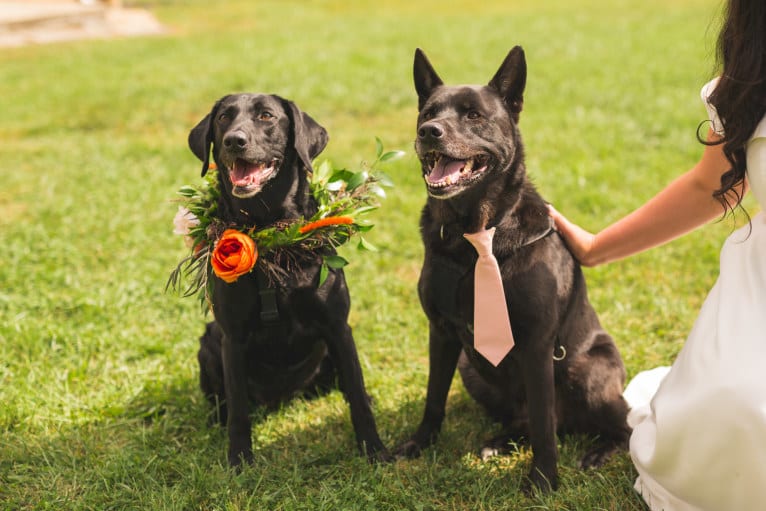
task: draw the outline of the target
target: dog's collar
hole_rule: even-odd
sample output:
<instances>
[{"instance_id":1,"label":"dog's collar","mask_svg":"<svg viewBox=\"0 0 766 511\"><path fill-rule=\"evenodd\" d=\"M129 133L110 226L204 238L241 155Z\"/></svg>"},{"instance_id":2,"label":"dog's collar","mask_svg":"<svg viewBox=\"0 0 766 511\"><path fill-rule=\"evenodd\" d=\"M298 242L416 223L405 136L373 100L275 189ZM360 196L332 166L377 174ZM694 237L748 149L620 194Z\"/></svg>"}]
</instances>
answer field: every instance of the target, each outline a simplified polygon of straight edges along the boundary
<instances>
[{"instance_id":1,"label":"dog's collar","mask_svg":"<svg viewBox=\"0 0 766 511\"><path fill-rule=\"evenodd\" d=\"M545 238L551 234L556 231L555 224L552 218L549 216L549 224L546 230L534 237L529 239L518 245L513 247L512 249L515 250L531 245ZM441 241L445 241L445 224L441 224L439 233Z\"/></svg>"}]
</instances>

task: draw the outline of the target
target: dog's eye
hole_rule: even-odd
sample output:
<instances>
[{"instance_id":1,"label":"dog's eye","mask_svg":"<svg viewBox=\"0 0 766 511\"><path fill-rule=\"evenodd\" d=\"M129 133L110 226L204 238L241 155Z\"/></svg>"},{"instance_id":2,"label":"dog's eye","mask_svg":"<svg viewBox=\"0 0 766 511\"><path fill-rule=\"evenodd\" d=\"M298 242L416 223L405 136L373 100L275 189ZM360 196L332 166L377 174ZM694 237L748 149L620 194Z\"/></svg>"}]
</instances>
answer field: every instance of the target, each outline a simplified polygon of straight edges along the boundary
<instances>
[{"instance_id":1,"label":"dog's eye","mask_svg":"<svg viewBox=\"0 0 766 511\"><path fill-rule=\"evenodd\" d=\"M481 115L478 111L474 110L470 110L467 114L467 118L473 120L479 119L481 116Z\"/></svg>"},{"instance_id":2,"label":"dog's eye","mask_svg":"<svg viewBox=\"0 0 766 511\"><path fill-rule=\"evenodd\" d=\"M261 112L258 116L258 119L262 121L266 121L270 120L274 118L274 115L267 111L263 111L265 112Z\"/></svg>"},{"instance_id":3,"label":"dog's eye","mask_svg":"<svg viewBox=\"0 0 766 511\"><path fill-rule=\"evenodd\" d=\"M218 117L218 121L222 123L228 122L229 118L228 114L224 113L221 113Z\"/></svg>"}]
</instances>

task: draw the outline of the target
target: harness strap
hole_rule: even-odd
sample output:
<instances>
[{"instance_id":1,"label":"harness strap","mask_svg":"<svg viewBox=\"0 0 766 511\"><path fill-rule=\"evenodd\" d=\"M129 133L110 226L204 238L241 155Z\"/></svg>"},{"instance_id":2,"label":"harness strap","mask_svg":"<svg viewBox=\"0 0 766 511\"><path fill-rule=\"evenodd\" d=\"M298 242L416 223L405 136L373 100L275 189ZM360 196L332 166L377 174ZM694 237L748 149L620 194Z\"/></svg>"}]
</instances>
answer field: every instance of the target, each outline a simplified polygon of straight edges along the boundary
<instances>
[{"instance_id":1,"label":"harness strap","mask_svg":"<svg viewBox=\"0 0 766 511\"><path fill-rule=\"evenodd\" d=\"M269 287L267 276L260 267L256 266L256 280L261 303L260 318L266 325L279 323L280 317L276 297L276 289Z\"/></svg>"},{"instance_id":2,"label":"harness strap","mask_svg":"<svg viewBox=\"0 0 766 511\"><path fill-rule=\"evenodd\" d=\"M530 245L546 237L556 231L555 223L552 217L549 217L549 225L548 229L539 235L527 241L518 247L519 248Z\"/></svg>"},{"instance_id":3,"label":"harness strap","mask_svg":"<svg viewBox=\"0 0 766 511\"><path fill-rule=\"evenodd\" d=\"M514 247L513 246L513 250L517 250L524 247L528 246L546 237L556 231L554 220L549 216L549 225L547 229L540 234L530 239L526 240L521 244ZM443 223L440 227L440 237L443 241L446 238L445 233L445 226Z\"/></svg>"},{"instance_id":4,"label":"harness strap","mask_svg":"<svg viewBox=\"0 0 766 511\"><path fill-rule=\"evenodd\" d=\"M435 255L431 258L432 270L432 284L434 305L441 314L450 317L456 317L458 310L458 298L457 291L460 280L471 271L472 267L462 267L451 259L440 255ZM515 250L528 246L545 238L556 231L553 219L549 217L549 225L547 229L538 235L513 248ZM440 237L445 240L444 224L440 230ZM473 325L469 323L466 328L472 333Z\"/></svg>"}]
</instances>

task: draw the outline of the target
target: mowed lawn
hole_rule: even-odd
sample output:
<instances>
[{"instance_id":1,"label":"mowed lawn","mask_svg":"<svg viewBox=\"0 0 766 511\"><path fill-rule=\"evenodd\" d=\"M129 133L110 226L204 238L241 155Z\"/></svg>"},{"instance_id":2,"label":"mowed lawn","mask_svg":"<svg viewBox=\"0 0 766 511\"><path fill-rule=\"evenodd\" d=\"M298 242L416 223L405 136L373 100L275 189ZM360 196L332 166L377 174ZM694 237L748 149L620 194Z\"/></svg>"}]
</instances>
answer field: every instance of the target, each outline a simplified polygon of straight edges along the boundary
<instances>
[{"instance_id":1,"label":"mowed lawn","mask_svg":"<svg viewBox=\"0 0 766 511\"><path fill-rule=\"evenodd\" d=\"M547 496L519 492L532 458L528 448L486 463L475 456L483 441L499 430L454 380L441 437L421 458L372 467L357 453L346 403L338 391L312 401L295 401L272 413L254 412L255 465L238 475L226 468L226 432L207 425L209 409L198 387L197 344L206 318L195 300L163 292L169 272L186 253L182 240L171 233L176 189L199 182L199 163L187 148L186 135L220 96L233 91L274 92L293 100L329 130L331 141L320 158L348 168L374 158L376 135L388 149L404 149L408 155L384 168L397 184L373 217L375 228L365 236L380 249L375 254L343 248L352 298L351 322L382 438L390 448L405 440L421 420L427 374L427 325L415 291L422 257L417 220L426 195L412 148L417 102L411 79L414 48L422 47L447 83L487 83L512 45L525 47L529 72L521 122L529 172L542 194L572 219L595 231L630 211L695 162L702 149L694 134L705 113L697 91L714 73L713 58L720 6L718 0L524 0L450 1L160 0L124 3L149 7L170 30L165 36L0 49L0 423L0 510L75 510L639 510L644 508L632 489L635 472L626 453L597 470L581 471L577 463L593 439L567 438L560 442L560 490ZM725 236L746 218L741 213L661 248L609 266L586 270L591 301L621 350L629 374L673 361L718 270L718 250Z\"/></svg>"}]
</instances>

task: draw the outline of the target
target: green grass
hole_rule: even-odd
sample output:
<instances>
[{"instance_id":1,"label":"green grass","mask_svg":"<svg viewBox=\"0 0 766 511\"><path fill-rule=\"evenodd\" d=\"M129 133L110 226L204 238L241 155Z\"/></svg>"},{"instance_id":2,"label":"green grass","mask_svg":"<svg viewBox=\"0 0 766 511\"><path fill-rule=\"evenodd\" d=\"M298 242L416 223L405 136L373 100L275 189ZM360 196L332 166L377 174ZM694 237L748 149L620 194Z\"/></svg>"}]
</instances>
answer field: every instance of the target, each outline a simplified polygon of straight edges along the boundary
<instances>
[{"instance_id":1,"label":"green grass","mask_svg":"<svg viewBox=\"0 0 766 511\"><path fill-rule=\"evenodd\" d=\"M583 472L575 467L590 440L578 437L561 443L561 490L551 495L526 497L518 491L530 462L530 450L484 464L473 454L496 429L455 381L441 438L421 459L371 467L356 453L347 409L338 391L312 402L296 401L274 413L255 416L255 466L236 476L225 467L226 436L221 429L206 427L207 407L197 385L196 347L204 319L195 301L162 293L169 272L186 251L171 233L175 189L198 179L199 164L185 146L187 133L220 95L239 90L273 92L293 99L331 132L331 142L322 156L349 167L374 156L374 136L410 154L388 168L397 186L378 213L369 239L381 249L377 254L346 252L352 264L347 270L353 305L351 320L384 443L393 446L407 438L421 418L427 372L427 327L415 290L422 254L416 221L425 196L412 150L416 102L411 75L413 49L422 46L447 83L488 82L512 45L524 45L530 73L521 125L527 147L529 171L544 196L574 220L595 231L633 209L694 162L701 150L694 132L704 113L696 91L711 75L718 0L534 0L384 2L234 0L223 2L142 1L172 30L165 36L0 50L0 156L3 183L0 194L0 420L0 509L303 510L641 510L642 505L631 489L635 473L626 453L599 470ZM606 267L586 270L592 302L620 347L629 373L673 361L716 274L718 248L735 223L728 219L667 246Z\"/></svg>"}]
</instances>

